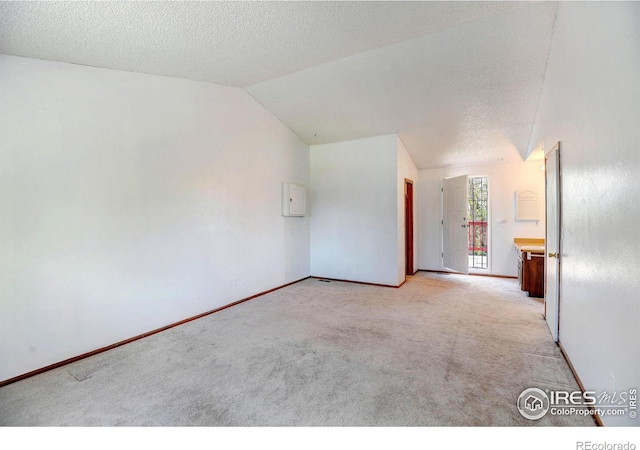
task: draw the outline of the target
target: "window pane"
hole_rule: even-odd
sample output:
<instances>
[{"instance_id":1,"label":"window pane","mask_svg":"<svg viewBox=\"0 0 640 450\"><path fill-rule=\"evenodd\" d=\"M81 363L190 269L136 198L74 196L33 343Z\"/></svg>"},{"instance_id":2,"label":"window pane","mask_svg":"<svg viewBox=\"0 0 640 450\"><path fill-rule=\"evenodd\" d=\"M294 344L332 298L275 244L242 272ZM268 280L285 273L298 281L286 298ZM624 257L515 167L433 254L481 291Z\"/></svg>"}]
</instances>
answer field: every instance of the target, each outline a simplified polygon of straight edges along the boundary
<instances>
[{"instance_id":1,"label":"window pane","mask_svg":"<svg viewBox=\"0 0 640 450\"><path fill-rule=\"evenodd\" d=\"M469 268L488 269L488 224L487 220L488 216L488 177L469 177L469 215L468 219L469 247Z\"/></svg>"}]
</instances>

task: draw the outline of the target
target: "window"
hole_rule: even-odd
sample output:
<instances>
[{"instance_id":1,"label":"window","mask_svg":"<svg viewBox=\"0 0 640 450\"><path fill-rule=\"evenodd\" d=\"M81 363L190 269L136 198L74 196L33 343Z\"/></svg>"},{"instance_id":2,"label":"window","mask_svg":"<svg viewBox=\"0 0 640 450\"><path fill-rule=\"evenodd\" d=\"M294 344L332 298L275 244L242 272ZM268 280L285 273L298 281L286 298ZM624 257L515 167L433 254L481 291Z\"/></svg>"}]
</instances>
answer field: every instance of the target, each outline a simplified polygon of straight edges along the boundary
<instances>
[{"instance_id":1,"label":"window","mask_svg":"<svg viewBox=\"0 0 640 450\"><path fill-rule=\"evenodd\" d=\"M468 249L468 254L469 268L478 269L487 269L488 267L488 195L488 177L469 177L469 195L468 240L469 244Z\"/></svg>"}]
</instances>

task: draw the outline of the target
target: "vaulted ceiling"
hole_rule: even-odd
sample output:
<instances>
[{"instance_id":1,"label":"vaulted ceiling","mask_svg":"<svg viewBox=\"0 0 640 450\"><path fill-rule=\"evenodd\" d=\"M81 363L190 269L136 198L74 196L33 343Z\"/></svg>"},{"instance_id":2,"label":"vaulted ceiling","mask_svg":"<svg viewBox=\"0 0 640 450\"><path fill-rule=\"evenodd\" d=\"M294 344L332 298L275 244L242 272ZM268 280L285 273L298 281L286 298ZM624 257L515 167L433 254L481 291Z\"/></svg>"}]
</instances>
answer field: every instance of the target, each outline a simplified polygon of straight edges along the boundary
<instances>
[{"instance_id":1,"label":"vaulted ceiling","mask_svg":"<svg viewBox=\"0 0 640 450\"><path fill-rule=\"evenodd\" d=\"M418 168L522 160L527 149L542 86L557 4L546 2L323 2L248 2L0 2L0 53L195 80L243 88L310 145L389 134L399 134Z\"/></svg>"}]
</instances>

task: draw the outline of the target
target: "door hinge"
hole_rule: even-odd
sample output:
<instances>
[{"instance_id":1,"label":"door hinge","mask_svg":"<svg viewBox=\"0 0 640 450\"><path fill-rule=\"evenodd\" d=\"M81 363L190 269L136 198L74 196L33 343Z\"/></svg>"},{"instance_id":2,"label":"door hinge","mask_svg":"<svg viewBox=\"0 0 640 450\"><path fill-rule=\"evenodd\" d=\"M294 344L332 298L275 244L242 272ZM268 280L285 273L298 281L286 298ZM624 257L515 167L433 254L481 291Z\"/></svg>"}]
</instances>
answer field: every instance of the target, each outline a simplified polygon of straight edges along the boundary
<instances>
[{"instance_id":1,"label":"door hinge","mask_svg":"<svg viewBox=\"0 0 640 450\"><path fill-rule=\"evenodd\" d=\"M442 219L441 221L441 225L444 225L444 221Z\"/></svg>"},{"instance_id":2,"label":"door hinge","mask_svg":"<svg viewBox=\"0 0 640 450\"><path fill-rule=\"evenodd\" d=\"M443 256L441 257L444 257L444 253L440 254Z\"/></svg>"}]
</instances>

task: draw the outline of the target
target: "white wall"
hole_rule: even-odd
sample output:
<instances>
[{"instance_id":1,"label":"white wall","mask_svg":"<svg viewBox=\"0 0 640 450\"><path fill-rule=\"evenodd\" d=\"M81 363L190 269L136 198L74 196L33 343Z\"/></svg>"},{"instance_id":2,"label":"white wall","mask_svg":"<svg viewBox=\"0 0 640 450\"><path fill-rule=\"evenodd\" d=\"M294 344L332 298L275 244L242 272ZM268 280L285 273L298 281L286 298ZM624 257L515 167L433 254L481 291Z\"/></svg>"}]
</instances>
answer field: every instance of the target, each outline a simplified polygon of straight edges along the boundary
<instances>
[{"instance_id":1,"label":"white wall","mask_svg":"<svg viewBox=\"0 0 640 450\"><path fill-rule=\"evenodd\" d=\"M397 171L397 135L383 136L337 143L311 146L311 274L315 276L397 286L398 262Z\"/></svg>"},{"instance_id":2,"label":"white wall","mask_svg":"<svg viewBox=\"0 0 640 450\"><path fill-rule=\"evenodd\" d=\"M418 172L401 139L397 136L397 166L398 170L397 185L398 199L397 197L398 237L398 285L405 281L406 268L405 245L405 203L404 199L405 191L405 179L413 181L414 190L413 195L413 226L414 270L418 270L418 257L419 253L418 244L418 234L419 230L418 225L418 194L417 190Z\"/></svg>"},{"instance_id":3,"label":"white wall","mask_svg":"<svg viewBox=\"0 0 640 450\"><path fill-rule=\"evenodd\" d=\"M167 78L0 55L0 362L0 381L151 330L309 275L309 218L285 218L280 215L280 182L287 181L309 184L309 147L241 89Z\"/></svg>"},{"instance_id":4,"label":"white wall","mask_svg":"<svg viewBox=\"0 0 640 450\"><path fill-rule=\"evenodd\" d=\"M542 200L544 196L544 172L540 169L544 162L538 161L500 163L491 165L461 166L422 170L418 173L419 181L418 188L420 201L418 206L420 228L419 241L420 258L419 267L423 270L443 270L441 254L442 250L442 206L441 187L442 179L461 175L478 176L487 176L489 185L489 246L490 270L477 272L508 276L517 276L517 257L512 241L516 237L545 238L544 213L544 201L540 201L540 222L515 221L515 190L532 189L538 192ZM502 218L507 221L501 229L496 222Z\"/></svg>"},{"instance_id":5,"label":"white wall","mask_svg":"<svg viewBox=\"0 0 640 450\"><path fill-rule=\"evenodd\" d=\"M635 2L560 2L540 106L529 150L542 146L548 152L558 140L562 142L564 246L562 256L560 319L560 340L587 390L623 391L640 387L640 349L637 332L640 321L640 282L637 244L640 213L640 153L637 146L640 141L640 36L639 30L640 4ZM605 425L638 425L639 421L625 417L602 416Z\"/></svg>"}]
</instances>

